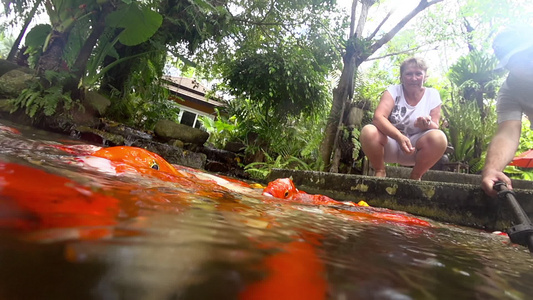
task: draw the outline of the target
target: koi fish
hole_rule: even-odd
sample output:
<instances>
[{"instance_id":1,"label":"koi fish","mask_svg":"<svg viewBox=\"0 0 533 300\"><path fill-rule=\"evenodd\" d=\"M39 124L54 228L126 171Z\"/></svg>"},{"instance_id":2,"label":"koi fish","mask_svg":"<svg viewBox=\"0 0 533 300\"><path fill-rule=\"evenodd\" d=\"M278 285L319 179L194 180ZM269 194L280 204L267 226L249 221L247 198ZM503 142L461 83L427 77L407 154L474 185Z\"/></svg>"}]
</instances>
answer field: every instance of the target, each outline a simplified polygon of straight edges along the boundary
<instances>
[{"instance_id":1,"label":"koi fish","mask_svg":"<svg viewBox=\"0 0 533 300\"><path fill-rule=\"evenodd\" d=\"M20 135L21 133L18 129L2 125L0 125L0 131L8 132L14 134Z\"/></svg>"},{"instance_id":2,"label":"koi fish","mask_svg":"<svg viewBox=\"0 0 533 300\"><path fill-rule=\"evenodd\" d=\"M366 208L357 210L341 210L326 208L325 211L340 218L360 222L371 222L377 224L390 223L420 226L425 227L429 227L433 226L429 222L402 212L396 212L388 209L367 207Z\"/></svg>"},{"instance_id":3,"label":"koi fish","mask_svg":"<svg viewBox=\"0 0 533 300\"><path fill-rule=\"evenodd\" d=\"M0 205L2 209L0 216L0 228L19 229L41 229L95 226L107 226L116 224L116 219L120 212L118 200L112 197L97 193L86 187L66 178L27 166L11 163L0 162Z\"/></svg>"},{"instance_id":4,"label":"koi fish","mask_svg":"<svg viewBox=\"0 0 533 300\"><path fill-rule=\"evenodd\" d=\"M112 175L117 175L138 174L158 179L185 190L189 196L193 195L209 197L215 199L222 199L219 201L235 201L235 196L230 191L245 192L252 189L231 182L225 179L199 171L194 171L190 168L171 164L159 155L142 148L127 146L113 146L115 147L102 148L88 155L79 157L75 155L74 160L84 166L88 166L96 169L100 172L106 173ZM156 192L153 197L162 199L175 198L163 193L160 195ZM183 195L177 198L184 198Z\"/></svg>"},{"instance_id":5,"label":"koi fish","mask_svg":"<svg viewBox=\"0 0 533 300\"><path fill-rule=\"evenodd\" d=\"M106 148L98 148L96 151L88 152L82 152L86 155L78 156L74 156L72 160L83 167L88 166L106 174L117 175L132 173L151 176L169 182L174 182L180 178L192 178L192 175L186 173L178 170L171 164L159 155L148 150L142 148L127 146L115 146ZM90 149L86 147L67 147L70 154L80 149L86 151Z\"/></svg>"},{"instance_id":6,"label":"koi fish","mask_svg":"<svg viewBox=\"0 0 533 300\"><path fill-rule=\"evenodd\" d=\"M142 148L126 146L117 146L115 147L103 148L92 153L91 156L105 158L117 163L116 169L120 172L122 171L131 170L131 166L136 170L150 169L174 175L183 175L183 173L178 172L178 170L159 155Z\"/></svg>"},{"instance_id":7,"label":"koi fish","mask_svg":"<svg viewBox=\"0 0 533 300\"><path fill-rule=\"evenodd\" d=\"M269 183L263 191L263 195L287 200L294 202L315 205L325 205L325 206L342 204L354 207L349 210L346 209L342 210L331 209L326 211L332 214L345 218L358 221L361 220L365 221L370 220L378 222L389 222L402 223L410 225L431 226L429 222L412 216L386 209L379 209L370 207L365 201L361 201L357 204L349 202L341 202L322 195L313 195L297 189L291 179L287 178L280 178ZM352 211L355 207L360 208L355 211Z\"/></svg>"},{"instance_id":8,"label":"koi fish","mask_svg":"<svg viewBox=\"0 0 533 300\"><path fill-rule=\"evenodd\" d=\"M266 272L266 277L259 281L249 284L240 292L238 300L253 300L266 299L321 300L326 299L328 286L325 275L324 277L326 267L320 256L319 248L320 244L315 246L313 243L301 238L287 244L276 246L280 251L265 258L262 265Z\"/></svg>"},{"instance_id":9,"label":"koi fish","mask_svg":"<svg viewBox=\"0 0 533 300\"><path fill-rule=\"evenodd\" d=\"M263 195L283 199L288 200L292 202L296 202L305 204L318 205L342 205L357 206L357 204L350 202L344 202L338 201L326 196L317 194L315 195L306 193L306 192L298 190L295 186L293 182L290 178L280 178L268 183L267 187L263 191Z\"/></svg>"}]
</instances>

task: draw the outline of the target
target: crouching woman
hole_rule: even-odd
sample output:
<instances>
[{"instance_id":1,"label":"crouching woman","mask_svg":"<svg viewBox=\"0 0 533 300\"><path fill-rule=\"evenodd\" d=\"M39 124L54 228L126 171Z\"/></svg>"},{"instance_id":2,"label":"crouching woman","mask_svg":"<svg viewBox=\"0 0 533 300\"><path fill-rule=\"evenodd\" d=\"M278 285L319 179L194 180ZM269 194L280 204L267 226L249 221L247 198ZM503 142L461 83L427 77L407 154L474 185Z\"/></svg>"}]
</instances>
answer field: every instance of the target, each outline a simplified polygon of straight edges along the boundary
<instances>
[{"instance_id":1,"label":"crouching woman","mask_svg":"<svg viewBox=\"0 0 533 300\"><path fill-rule=\"evenodd\" d=\"M363 151L368 158L376 177L386 177L385 163L397 163L404 166L412 166L411 179L419 180L443 155L447 147L447 138L443 131L439 130L442 102L437 89L424 87L427 76L427 65L421 58L409 58L400 65L400 84L391 86L384 92L374 113L373 123L364 126L361 132L360 139Z\"/></svg>"}]
</instances>

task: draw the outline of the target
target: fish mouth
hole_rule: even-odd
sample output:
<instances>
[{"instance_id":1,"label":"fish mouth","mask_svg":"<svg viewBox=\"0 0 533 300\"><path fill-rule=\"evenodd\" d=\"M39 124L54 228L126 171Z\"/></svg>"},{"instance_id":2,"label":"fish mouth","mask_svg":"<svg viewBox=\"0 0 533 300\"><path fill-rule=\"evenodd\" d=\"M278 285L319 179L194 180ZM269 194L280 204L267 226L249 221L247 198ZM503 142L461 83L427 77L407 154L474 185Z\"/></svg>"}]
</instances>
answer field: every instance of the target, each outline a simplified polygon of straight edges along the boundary
<instances>
[{"instance_id":1,"label":"fish mouth","mask_svg":"<svg viewBox=\"0 0 533 300\"><path fill-rule=\"evenodd\" d=\"M264 196L273 197L273 195L269 194L271 193L265 192L261 194Z\"/></svg>"}]
</instances>

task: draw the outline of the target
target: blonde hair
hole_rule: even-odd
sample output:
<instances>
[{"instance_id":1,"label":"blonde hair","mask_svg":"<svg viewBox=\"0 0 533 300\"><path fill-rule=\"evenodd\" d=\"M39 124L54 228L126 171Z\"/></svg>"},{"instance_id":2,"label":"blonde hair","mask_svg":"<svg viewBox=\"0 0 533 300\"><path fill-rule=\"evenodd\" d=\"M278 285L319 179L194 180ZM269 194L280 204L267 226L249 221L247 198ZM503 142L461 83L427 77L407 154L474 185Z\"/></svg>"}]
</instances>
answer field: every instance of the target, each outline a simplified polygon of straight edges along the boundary
<instances>
[{"instance_id":1,"label":"blonde hair","mask_svg":"<svg viewBox=\"0 0 533 300\"><path fill-rule=\"evenodd\" d=\"M417 58L414 57L406 59L401 65L400 68L400 77L408 66L415 66L420 69L424 71L426 74L427 76L427 70L428 68L426 62L421 58Z\"/></svg>"}]
</instances>

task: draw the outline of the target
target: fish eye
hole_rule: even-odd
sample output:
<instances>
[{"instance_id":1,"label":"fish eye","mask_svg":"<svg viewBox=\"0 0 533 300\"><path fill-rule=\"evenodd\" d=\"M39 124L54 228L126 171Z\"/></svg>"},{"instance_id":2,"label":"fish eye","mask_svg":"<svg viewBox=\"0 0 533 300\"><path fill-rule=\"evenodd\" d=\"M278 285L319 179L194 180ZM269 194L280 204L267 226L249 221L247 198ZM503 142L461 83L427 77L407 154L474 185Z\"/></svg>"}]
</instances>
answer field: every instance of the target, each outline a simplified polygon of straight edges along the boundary
<instances>
[{"instance_id":1,"label":"fish eye","mask_svg":"<svg viewBox=\"0 0 533 300\"><path fill-rule=\"evenodd\" d=\"M284 198L287 198L289 195L289 191L285 191L284 196Z\"/></svg>"},{"instance_id":2,"label":"fish eye","mask_svg":"<svg viewBox=\"0 0 533 300\"><path fill-rule=\"evenodd\" d=\"M152 163L150 167L151 168L157 170L159 170L159 166L155 161L153 162Z\"/></svg>"}]
</instances>

